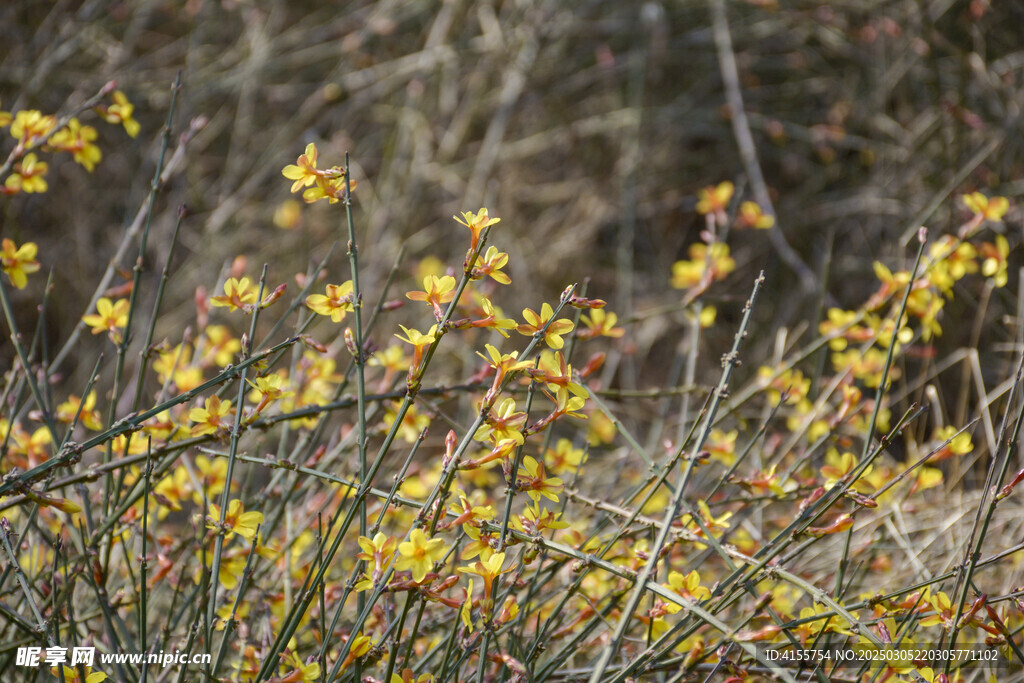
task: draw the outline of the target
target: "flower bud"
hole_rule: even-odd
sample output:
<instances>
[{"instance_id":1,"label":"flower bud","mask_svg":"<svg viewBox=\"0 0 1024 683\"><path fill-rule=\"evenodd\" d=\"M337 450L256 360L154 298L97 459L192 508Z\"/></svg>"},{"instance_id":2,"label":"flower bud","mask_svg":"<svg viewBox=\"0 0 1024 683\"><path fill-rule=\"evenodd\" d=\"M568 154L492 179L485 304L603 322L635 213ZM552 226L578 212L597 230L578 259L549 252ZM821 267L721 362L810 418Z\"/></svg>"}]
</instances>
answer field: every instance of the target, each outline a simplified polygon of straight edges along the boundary
<instances>
[{"instance_id":1,"label":"flower bud","mask_svg":"<svg viewBox=\"0 0 1024 683\"><path fill-rule=\"evenodd\" d=\"M350 328L345 328L344 335L345 345L350 353L359 363L360 359L360 355L353 332Z\"/></svg>"}]
</instances>

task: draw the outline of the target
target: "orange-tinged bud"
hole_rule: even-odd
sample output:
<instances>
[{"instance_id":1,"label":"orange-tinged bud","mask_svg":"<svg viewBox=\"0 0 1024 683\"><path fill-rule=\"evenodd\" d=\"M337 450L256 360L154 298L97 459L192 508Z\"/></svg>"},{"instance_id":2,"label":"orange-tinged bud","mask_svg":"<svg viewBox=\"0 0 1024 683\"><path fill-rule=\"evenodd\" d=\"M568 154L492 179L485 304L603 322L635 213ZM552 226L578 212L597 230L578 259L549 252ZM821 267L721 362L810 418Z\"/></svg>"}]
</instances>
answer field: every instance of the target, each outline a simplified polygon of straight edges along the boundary
<instances>
[{"instance_id":1,"label":"orange-tinged bud","mask_svg":"<svg viewBox=\"0 0 1024 683\"><path fill-rule=\"evenodd\" d=\"M196 307L198 326L200 330L205 329L207 325L209 317L209 311L210 307L208 294L205 288L200 286L196 288L194 297Z\"/></svg>"},{"instance_id":2,"label":"orange-tinged bud","mask_svg":"<svg viewBox=\"0 0 1024 683\"><path fill-rule=\"evenodd\" d=\"M694 667L699 660L703 655L705 647L703 642L698 642L688 653L683 663L682 668L684 670L688 670Z\"/></svg>"},{"instance_id":3,"label":"orange-tinged bud","mask_svg":"<svg viewBox=\"0 0 1024 683\"><path fill-rule=\"evenodd\" d=\"M323 354L328 352L327 346L321 343L310 336L305 334L303 334L299 337L305 347Z\"/></svg>"},{"instance_id":4,"label":"orange-tinged bud","mask_svg":"<svg viewBox=\"0 0 1024 683\"><path fill-rule=\"evenodd\" d=\"M270 305L282 296L287 288L287 283L282 283L275 288L271 293L264 298L261 304L261 308L265 308Z\"/></svg>"},{"instance_id":5,"label":"orange-tinged bud","mask_svg":"<svg viewBox=\"0 0 1024 683\"><path fill-rule=\"evenodd\" d=\"M572 307L579 308L597 309L605 307L607 302L601 299L590 299L582 297L574 296L568 302Z\"/></svg>"},{"instance_id":6,"label":"orange-tinged bud","mask_svg":"<svg viewBox=\"0 0 1024 683\"><path fill-rule=\"evenodd\" d=\"M983 594L975 599L968 611L962 615L957 625L957 630L964 628L972 621L979 610L986 606L987 600L987 594Z\"/></svg>"},{"instance_id":7,"label":"orange-tinged bud","mask_svg":"<svg viewBox=\"0 0 1024 683\"><path fill-rule=\"evenodd\" d=\"M846 496L854 501L862 507L871 508L876 508L878 504L875 500L852 490L848 490L845 494Z\"/></svg>"},{"instance_id":8,"label":"orange-tinged bud","mask_svg":"<svg viewBox=\"0 0 1024 683\"><path fill-rule=\"evenodd\" d=\"M1013 480L1002 488L996 496L996 500L1000 500L1010 495L1014 489L1024 478L1024 469L1021 469L1016 475Z\"/></svg>"},{"instance_id":9,"label":"orange-tinged bud","mask_svg":"<svg viewBox=\"0 0 1024 683\"><path fill-rule=\"evenodd\" d=\"M800 513L804 511L823 496L826 488L819 486L808 496L800 503L799 508Z\"/></svg>"},{"instance_id":10,"label":"orange-tinged bud","mask_svg":"<svg viewBox=\"0 0 1024 683\"><path fill-rule=\"evenodd\" d=\"M26 497L38 504L45 507L54 507L70 514L80 512L82 508L77 504L67 499L54 496L50 496L36 492L26 488L23 492Z\"/></svg>"},{"instance_id":11,"label":"orange-tinged bud","mask_svg":"<svg viewBox=\"0 0 1024 683\"><path fill-rule=\"evenodd\" d=\"M344 338L346 347L350 353L358 362L360 356L352 328L346 328L344 332Z\"/></svg>"},{"instance_id":12,"label":"orange-tinged bud","mask_svg":"<svg viewBox=\"0 0 1024 683\"><path fill-rule=\"evenodd\" d=\"M315 467L327 451L327 445L321 444L307 460L305 464L306 467Z\"/></svg>"},{"instance_id":13,"label":"orange-tinged bud","mask_svg":"<svg viewBox=\"0 0 1024 683\"><path fill-rule=\"evenodd\" d=\"M807 529L807 533L813 536L818 537L843 532L849 529L853 524L853 518L849 515L843 515L830 525L822 527L811 527Z\"/></svg>"},{"instance_id":14,"label":"orange-tinged bud","mask_svg":"<svg viewBox=\"0 0 1024 683\"><path fill-rule=\"evenodd\" d=\"M52 506L56 507L62 511L71 514L79 512L82 510L81 506L71 500L62 498L53 498L51 504Z\"/></svg>"},{"instance_id":15,"label":"orange-tinged bud","mask_svg":"<svg viewBox=\"0 0 1024 683\"><path fill-rule=\"evenodd\" d=\"M599 352L592 355L580 371L581 378L585 378L592 374L601 368L605 361L607 355L603 352Z\"/></svg>"},{"instance_id":16,"label":"orange-tinged bud","mask_svg":"<svg viewBox=\"0 0 1024 683\"><path fill-rule=\"evenodd\" d=\"M773 624L757 630L746 630L736 633L736 639L742 641L760 641L769 640L775 637L782 629L778 626Z\"/></svg>"},{"instance_id":17,"label":"orange-tinged bud","mask_svg":"<svg viewBox=\"0 0 1024 683\"><path fill-rule=\"evenodd\" d=\"M454 454L457 443L457 433L453 430L449 430L445 440L445 454L442 462L443 466L447 466L451 461Z\"/></svg>"}]
</instances>

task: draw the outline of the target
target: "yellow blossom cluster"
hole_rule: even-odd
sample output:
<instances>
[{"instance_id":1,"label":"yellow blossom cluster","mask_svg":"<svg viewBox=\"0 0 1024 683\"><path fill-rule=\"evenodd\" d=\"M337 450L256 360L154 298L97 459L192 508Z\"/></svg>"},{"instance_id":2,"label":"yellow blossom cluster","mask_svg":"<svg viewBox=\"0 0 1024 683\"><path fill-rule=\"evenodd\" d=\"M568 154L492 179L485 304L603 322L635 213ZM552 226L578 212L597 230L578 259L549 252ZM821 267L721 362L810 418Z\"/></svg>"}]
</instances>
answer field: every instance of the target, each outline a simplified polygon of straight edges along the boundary
<instances>
[{"instance_id":1,"label":"yellow blossom cluster","mask_svg":"<svg viewBox=\"0 0 1024 683\"><path fill-rule=\"evenodd\" d=\"M42 193L49 189L46 179L50 164L40 158L38 152L50 154L62 152L71 154L74 161L91 173L102 158L101 150L95 143L99 132L92 126L83 124L76 115L61 118L30 109L13 112L0 111L0 128L6 128L15 142L7 163L0 172L4 175L0 193L7 195ZM134 107L122 91L112 90L112 104L97 104L93 109L98 116L108 123L122 125L131 137L136 137L141 126L133 117Z\"/></svg>"}]
</instances>

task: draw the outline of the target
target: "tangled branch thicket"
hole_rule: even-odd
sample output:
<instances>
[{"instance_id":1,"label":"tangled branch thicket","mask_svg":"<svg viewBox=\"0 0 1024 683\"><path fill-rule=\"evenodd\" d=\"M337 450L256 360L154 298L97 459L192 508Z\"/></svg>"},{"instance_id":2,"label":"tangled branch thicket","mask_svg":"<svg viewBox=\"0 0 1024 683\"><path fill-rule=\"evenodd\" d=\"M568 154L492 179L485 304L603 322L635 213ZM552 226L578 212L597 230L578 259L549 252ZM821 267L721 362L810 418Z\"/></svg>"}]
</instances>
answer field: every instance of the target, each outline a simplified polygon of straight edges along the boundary
<instances>
[{"instance_id":1,"label":"tangled branch thicket","mask_svg":"<svg viewBox=\"0 0 1024 683\"><path fill-rule=\"evenodd\" d=\"M1021 50L1008 31L1017 7L834 4L783 8L772 3L555 3L355 3L341 11L276 2L66 8L29 3L0 10L11 49L0 65L3 229L0 295L6 327L0 458L0 667L6 680L454 681L800 680L1019 681L1024 670L1020 522L1023 330L1019 298ZM797 661L795 652L846 652L889 651L885 662ZM87 666L69 655L83 646L98 654ZM154 662L106 656L152 652Z\"/></svg>"}]
</instances>

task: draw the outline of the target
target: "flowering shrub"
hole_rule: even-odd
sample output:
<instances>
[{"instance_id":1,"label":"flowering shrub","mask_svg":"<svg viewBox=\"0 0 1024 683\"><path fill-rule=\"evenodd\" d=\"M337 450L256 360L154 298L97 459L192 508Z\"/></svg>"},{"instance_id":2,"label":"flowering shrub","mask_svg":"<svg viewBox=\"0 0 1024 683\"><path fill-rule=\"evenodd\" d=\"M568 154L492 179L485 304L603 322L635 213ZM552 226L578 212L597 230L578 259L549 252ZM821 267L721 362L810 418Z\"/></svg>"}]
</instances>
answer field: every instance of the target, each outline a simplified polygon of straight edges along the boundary
<instances>
[{"instance_id":1,"label":"flowering shrub","mask_svg":"<svg viewBox=\"0 0 1024 683\"><path fill-rule=\"evenodd\" d=\"M1019 669L1020 595L981 570L1004 562L1021 547L991 541L988 522L1013 499L1023 475L1010 476L1010 429L1019 428L1020 376L1006 380L1000 418L989 413L991 378L978 373L979 418L955 424L938 404L924 429L922 386L958 361L928 358L951 319L948 302L1007 287L1009 243L996 229L1012 207L1008 199L972 193L960 198L968 217L953 234L934 236L921 229L914 258L901 264L876 262L872 295L855 307L830 306L804 333L802 348L782 343L774 361L747 371L752 313L762 306L760 277L739 313L716 387L699 385L692 375L706 330L720 323L708 294L737 271L728 243L775 227L774 218L726 181L700 191L696 207L707 227L662 281L680 291L685 338L682 361L661 387L631 395L609 386L606 364L630 339L637 312L612 310L578 282L542 301L518 301L502 244L510 227L485 207L453 217L452 233L467 241L465 259L422 274L403 297L390 279L374 292L363 288L349 162L324 168L314 142L281 172L305 202L334 204L349 249L346 268L323 262L291 291L270 263L258 274L241 261L225 281L196 283L196 328L177 339L155 338L165 293L157 273L137 267L130 290L97 299L80 323L105 341L106 352L85 387L64 387L11 313L11 297L43 297L39 271L51 265L33 243L3 239L0 294L17 359L4 384L1 504L5 560L3 624L12 642L58 647L85 641L111 651L176 649L213 654L209 664L181 666L178 677L246 681L636 680L654 672L675 672L699 680L721 671L737 682L761 670L790 681L803 674L767 654L793 646L983 643ZM67 152L90 172L101 161L96 130L72 118L22 111L4 118L16 145L4 170L6 194L47 192L45 155ZM926 564L913 548L932 532L905 527L904 519L941 502L982 452L991 464L965 558ZM871 667L878 680L959 680L961 666L921 658ZM107 87L114 103L85 107L134 136L140 132L127 97ZM108 671L56 669L67 680L142 680L145 664L123 663ZM915 580L899 579L897 564L914 564ZM920 357L944 369L919 370Z\"/></svg>"}]
</instances>

